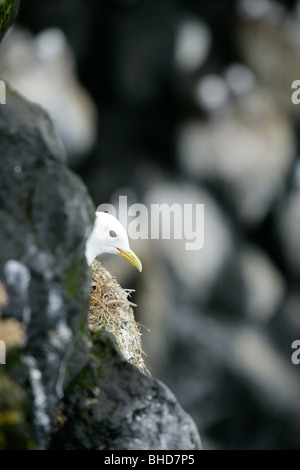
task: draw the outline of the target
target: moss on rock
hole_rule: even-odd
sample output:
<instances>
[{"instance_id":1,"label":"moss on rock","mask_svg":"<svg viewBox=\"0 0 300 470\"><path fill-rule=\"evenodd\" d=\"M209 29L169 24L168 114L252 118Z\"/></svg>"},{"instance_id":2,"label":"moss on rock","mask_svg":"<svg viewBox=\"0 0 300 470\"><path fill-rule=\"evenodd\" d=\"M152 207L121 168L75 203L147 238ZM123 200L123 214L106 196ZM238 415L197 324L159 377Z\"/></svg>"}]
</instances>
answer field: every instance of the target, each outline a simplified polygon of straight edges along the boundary
<instances>
[{"instance_id":1,"label":"moss on rock","mask_svg":"<svg viewBox=\"0 0 300 470\"><path fill-rule=\"evenodd\" d=\"M15 382L4 373L0 373L0 450L36 449L37 447L32 437L32 431L28 425L26 414L27 414L27 399L25 391L20 388Z\"/></svg>"},{"instance_id":2,"label":"moss on rock","mask_svg":"<svg viewBox=\"0 0 300 470\"><path fill-rule=\"evenodd\" d=\"M19 6L19 0L0 0L0 40L1 40L13 22L17 13Z\"/></svg>"},{"instance_id":3,"label":"moss on rock","mask_svg":"<svg viewBox=\"0 0 300 470\"><path fill-rule=\"evenodd\" d=\"M65 271L65 284L64 286L66 291L72 298L76 298L80 290L81 293L80 287L83 281L83 277L82 273L83 271L82 267L85 262L84 258L78 257L74 257L71 263Z\"/></svg>"}]
</instances>

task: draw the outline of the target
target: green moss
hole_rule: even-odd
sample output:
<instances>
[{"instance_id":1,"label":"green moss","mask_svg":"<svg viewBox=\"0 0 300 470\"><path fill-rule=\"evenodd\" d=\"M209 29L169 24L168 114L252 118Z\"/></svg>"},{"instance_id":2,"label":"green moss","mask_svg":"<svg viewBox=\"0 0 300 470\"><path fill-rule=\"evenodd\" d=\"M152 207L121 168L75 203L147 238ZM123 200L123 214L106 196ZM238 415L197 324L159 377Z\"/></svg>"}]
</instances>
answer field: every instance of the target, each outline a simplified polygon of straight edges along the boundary
<instances>
[{"instance_id":1,"label":"green moss","mask_svg":"<svg viewBox=\"0 0 300 470\"><path fill-rule=\"evenodd\" d=\"M97 332L92 332L91 336L93 344L93 350L91 354L94 354L97 359L100 363L107 362L112 362L116 357L116 356L120 354L120 350L113 335L104 330L100 330Z\"/></svg>"},{"instance_id":2,"label":"green moss","mask_svg":"<svg viewBox=\"0 0 300 470\"><path fill-rule=\"evenodd\" d=\"M26 419L27 397L25 392L11 379L5 373L1 372L0 377L0 450L32 449L37 447L32 437L32 431L29 427Z\"/></svg>"},{"instance_id":3,"label":"green moss","mask_svg":"<svg viewBox=\"0 0 300 470\"><path fill-rule=\"evenodd\" d=\"M93 373L93 369L90 364L81 370L81 371L76 377L68 386L66 391L65 392L66 396L69 398L75 393L79 390L85 389L89 387L93 387L94 386Z\"/></svg>"},{"instance_id":4,"label":"green moss","mask_svg":"<svg viewBox=\"0 0 300 470\"><path fill-rule=\"evenodd\" d=\"M116 365L120 362L115 360L119 354L117 346L113 336L104 330L100 330L94 334L89 333L85 334L81 339L85 340L85 342L90 344L88 355L88 360L86 364L69 384L65 392L65 396L69 399L77 392L79 392L84 389L89 389L94 396L95 392L99 395L100 391L98 388L98 380L101 369L104 366L117 371Z\"/></svg>"},{"instance_id":5,"label":"green moss","mask_svg":"<svg viewBox=\"0 0 300 470\"><path fill-rule=\"evenodd\" d=\"M95 218L95 213L96 209L94 204L90 198L88 198L87 203L87 212L90 218L91 222L91 224L94 224Z\"/></svg>"},{"instance_id":6,"label":"green moss","mask_svg":"<svg viewBox=\"0 0 300 470\"><path fill-rule=\"evenodd\" d=\"M87 322L86 317L82 317L79 323L78 328L78 333L82 335L84 335L86 333L87 329Z\"/></svg>"},{"instance_id":7,"label":"green moss","mask_svg":"<svg viewBox=\"0 0 300 470\"><path fill-rule=\"evenodd\" d=\"M88 387L89 386L94 387L94 382L96 378L101 367L101 355L96 355L93 346L88 353L88 361L86 365L77 375L70 385L67 393L74 393L76 390ZM81 338L86 344L90 343L91 337L90 333L85 333ZM97 333L101 335L101 332Z\"/></svg>"},{"instance_id":8,"label":"green moss","mask_svg":"<svg viewBox=\"0 0 300 470\"><path fill-rule=\"evenodd\" d=\"M19 0L0 0L0 41L4 35L13 22L19 7Z\"/></svg>"},{"instance_id":9,"label":"green moss","mask_svg":"<svg viewBox=\"0 0 300 470\"><path fill-rule=\"evenodd\" d=\"M72 298L76 298L79 292L81 292L81 287L83 280L83 270L84 262L83 258L79 257L75 257L65 272L65 281L64 286L66 291Z\"/></svg>"}]
</instances>

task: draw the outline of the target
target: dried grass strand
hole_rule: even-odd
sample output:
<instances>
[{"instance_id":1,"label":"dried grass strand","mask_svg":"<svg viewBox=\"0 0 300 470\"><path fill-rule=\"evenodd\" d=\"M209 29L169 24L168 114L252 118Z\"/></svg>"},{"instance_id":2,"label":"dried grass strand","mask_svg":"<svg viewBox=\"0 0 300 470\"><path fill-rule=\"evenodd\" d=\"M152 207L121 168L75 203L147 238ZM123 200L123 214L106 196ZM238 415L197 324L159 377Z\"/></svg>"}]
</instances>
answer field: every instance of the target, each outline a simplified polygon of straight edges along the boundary
<instances>
[{"instance_id":1,"label":"dried grass strand","mask_svg":"<svg viewBox=\"0 0 300 470\"><path fill-rule=\"evenodd\" d=\"M100 329L105 329L113 334L119 347L121 354L131 363L144 373L148 372L141 354L145 354L142 350L140 325L135 320L133 308L137 305L127 299L134 290L132 289L123 289L116 280L98 260L94 260L91 266L91 290L88 319L88 325L92 331L97 331Z\"/></svg>"}]
</instances>

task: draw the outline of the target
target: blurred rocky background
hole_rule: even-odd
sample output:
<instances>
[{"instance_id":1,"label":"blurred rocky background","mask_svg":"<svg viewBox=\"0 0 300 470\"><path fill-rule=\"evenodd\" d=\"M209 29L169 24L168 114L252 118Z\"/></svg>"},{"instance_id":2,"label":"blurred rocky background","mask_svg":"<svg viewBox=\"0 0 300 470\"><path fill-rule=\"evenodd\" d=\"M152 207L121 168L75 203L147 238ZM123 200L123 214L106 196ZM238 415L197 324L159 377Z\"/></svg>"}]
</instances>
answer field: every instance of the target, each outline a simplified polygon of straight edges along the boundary
<instances>
[{"instance_id":1,"label":"blurred rocky background","mask_svg":"<svg viewBox=\"0 0 300 470\"><path fill-rule=\"evenodd\" d=\"M183 240L132 240L131 245L143 262L143 272L140 276L113 256L104 261L123 286L136 289L137 319L151 331L143 330L143 347L147 354L146 363L153 376L165 382L197 424L205 449L300 449L300 369L291 362L291 343L300 336L300 178L299 137L300 107L291 103L292 82L300 78L300 1L242 0L217 1L177 0L96 0L28 0L22 2L17 22L0 45L0 76L25 96L48 109L66 149L68 165L83 179L95 204L117 203L119 195L127 195L129 203L205 204L205 240L203 250L187 251Z\"/></svg>"}]
</instances>

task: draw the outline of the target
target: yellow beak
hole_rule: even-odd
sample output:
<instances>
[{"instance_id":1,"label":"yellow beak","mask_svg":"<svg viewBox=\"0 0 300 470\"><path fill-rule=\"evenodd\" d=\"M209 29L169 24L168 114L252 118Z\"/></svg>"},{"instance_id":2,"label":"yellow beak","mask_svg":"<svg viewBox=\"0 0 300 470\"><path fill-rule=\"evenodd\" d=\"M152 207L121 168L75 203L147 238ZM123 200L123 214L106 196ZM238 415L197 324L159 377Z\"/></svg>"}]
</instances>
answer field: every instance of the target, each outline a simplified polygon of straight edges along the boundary
<instances>
[{"instance_id":1,"label":"yellow beak","mask_svg":"<svg viewBox=\"0 0 300 470\"><path fill-rule=\"evenodd\" d=\"M142 270L142 264L141 262L134 252L131 249L129 252L123 251L125 250L118 249L120 253L121 256L128 261L134 266L141 272Z\"/></svg>"}]
</instances>

